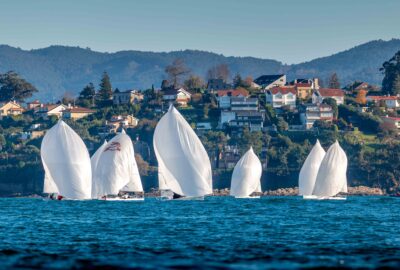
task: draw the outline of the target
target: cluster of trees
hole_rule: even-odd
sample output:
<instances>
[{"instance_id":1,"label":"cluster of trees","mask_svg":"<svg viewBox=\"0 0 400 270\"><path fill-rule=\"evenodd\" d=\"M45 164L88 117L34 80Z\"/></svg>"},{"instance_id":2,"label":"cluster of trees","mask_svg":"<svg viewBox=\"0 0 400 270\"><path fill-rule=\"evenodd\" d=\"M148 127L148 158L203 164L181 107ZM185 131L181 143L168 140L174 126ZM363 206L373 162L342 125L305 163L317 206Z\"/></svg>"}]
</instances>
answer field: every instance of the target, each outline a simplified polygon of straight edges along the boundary
<instances>
[{"instance_id":1,"label":"cluster of trees","mask_svg":"<svg viewBox=\"0 0 400 270\"><path fill-rule=\"evenodd\" d=\"M28 98L32 97L32 95L38 91L35 86L23 79L20 75L13 71L9 71L3 74L0 74L0 101L2 102L11 100L15 100L21 102Z\"/></svg>"},{"instance_id":2,"label":"cluster of trees","mask_svg":"<svg viewBox=\"0 0 400 270\"><path fill-rule=\"evenodd\" d=\"M380 69L383 73L384 74L384 78L382 82L382 90L387 93L391 95L399 95L400 93L400 51L398 51L391 59L383 63L382 68Z\"/></svg>"}]
</instances>

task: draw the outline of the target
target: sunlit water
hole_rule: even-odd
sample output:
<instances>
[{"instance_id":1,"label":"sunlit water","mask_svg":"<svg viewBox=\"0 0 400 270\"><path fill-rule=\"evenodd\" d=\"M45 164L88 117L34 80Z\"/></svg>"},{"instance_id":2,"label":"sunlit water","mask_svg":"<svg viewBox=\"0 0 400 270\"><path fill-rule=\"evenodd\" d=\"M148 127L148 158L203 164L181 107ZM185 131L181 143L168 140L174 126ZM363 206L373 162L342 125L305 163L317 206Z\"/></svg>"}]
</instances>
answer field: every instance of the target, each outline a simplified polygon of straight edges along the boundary
<instances>
[{"instance_id":1,"label":"sunlit water","mask_svg":"<svg viewBox=\"0 0 400 270\"><path fill-rule=\"evenodd\" d=\"M160 201L151 199L141 202L67 201L46 201L39 199L0 199L0 268L94 268L98 267L149 268L221 268L250 269L316 267L322 266L373 267L383 266L400 267L400 199L385 197L352 197L345 201L320 201L304 200L294 197L265 198L254 200L215 197L200 201Z\"/></svg>"}]
</instances>

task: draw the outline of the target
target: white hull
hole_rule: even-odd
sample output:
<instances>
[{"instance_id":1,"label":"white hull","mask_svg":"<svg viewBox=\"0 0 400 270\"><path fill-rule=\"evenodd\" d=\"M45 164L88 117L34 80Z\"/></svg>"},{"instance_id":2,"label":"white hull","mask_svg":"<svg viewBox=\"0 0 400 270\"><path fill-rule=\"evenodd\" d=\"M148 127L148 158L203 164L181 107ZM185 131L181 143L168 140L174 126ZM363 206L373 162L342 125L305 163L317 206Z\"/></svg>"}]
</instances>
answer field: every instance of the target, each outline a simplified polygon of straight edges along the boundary
<instances>
[{"instance_id":1,"label":"white hull","mask_svg":"<svg viewBox=\"0 0 400 270\"><path fill-rule=\"evenodd\" d=\"M158 197L159 200L168 201L172 200L176 201L174 200L187 201L204 201L204 196L192 197L184 197L176 198L174 199L170 197L166 197L162 196L163 197Z\"/></svg>"},{"instance_id":2,"label":"white hull","mask_svg":"<svg viewBox=\"0 0 400 270\"><path fill-rule=\"evenodd\" d=\"M260 196L234 196L235 199L260 199Z\"/></svg>"},{"instance_id":3,"label":"white hull","mask_svg":"<svg viewBox=\"0 0 400 270\"><path fill-rule=\"evenodd\" d=\"M311 195L307 195L309 196L303 196L303 199L308 200L344 200L348 199L346 197L334 196L330 197L326 196L318 197L320 196Z\"/></svg>"},{"instance_id":4,"label":"white hull","mask_svg":"<svg viewBox=\"0 0 400 270\"><path fill-rule=\"evenodd\" d=\"M124 198L118 197L116 198L100 198L97 200L108 201L144 201L144 198Z\"/></svg>"}]
</instances>

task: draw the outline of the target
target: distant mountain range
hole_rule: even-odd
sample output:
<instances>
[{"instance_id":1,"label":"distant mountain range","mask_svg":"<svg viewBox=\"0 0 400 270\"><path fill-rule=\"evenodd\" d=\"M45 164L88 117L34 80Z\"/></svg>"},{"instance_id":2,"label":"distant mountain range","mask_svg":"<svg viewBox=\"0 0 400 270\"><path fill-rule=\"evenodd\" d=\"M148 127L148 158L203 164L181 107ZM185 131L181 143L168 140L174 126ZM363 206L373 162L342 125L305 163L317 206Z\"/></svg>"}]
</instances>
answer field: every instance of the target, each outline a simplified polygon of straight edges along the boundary
<instances>
[{"instance_id":1,"label":"distant mountain range","mask_svg":"<svg viewBox=\"0 0 400 270\"><path fill-rule=\"evenodd\" d=\"M92 82L98 85L102 72L107 71L111 78L112 85L122 90L135 88L140 89L150 88L153 84L157 89L165 77L164 68L176 58L182 58L193 73L205 77L207 71L210 67L223 63L228 64L232 77L239 72L243 77L248 76L255 78L263 74L287 73L288 79L318 77L325 81L333 72L337 73L343 85L355 80L360 80L375 84L381 84L382 75L379 69L384 61L392 57L400 48L400 39L393 39L389 41L378 40L372 41L333 55L294 65L286 65L276 60L262 59L251 57L228 57L210 52L191 50L168 52L121 51L114 53L103 53L77 47L55 46L27 51L5 45L0 45L0 73L13 70L19 73L38 88L40 92L34 97L49 101L58 100L66 91L76 95L87 83Z\"/></svg>"}]
</instances>

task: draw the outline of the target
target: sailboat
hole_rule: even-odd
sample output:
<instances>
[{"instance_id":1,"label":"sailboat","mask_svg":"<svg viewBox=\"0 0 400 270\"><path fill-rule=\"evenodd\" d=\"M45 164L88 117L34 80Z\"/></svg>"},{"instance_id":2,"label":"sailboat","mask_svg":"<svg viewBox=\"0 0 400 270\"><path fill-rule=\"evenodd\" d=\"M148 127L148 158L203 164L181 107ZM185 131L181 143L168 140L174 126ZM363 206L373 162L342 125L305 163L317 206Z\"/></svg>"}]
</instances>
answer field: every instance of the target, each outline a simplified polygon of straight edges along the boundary
<instances>
[{"instance_id":1,"label":"sailboat","mask_svg":"<svg viewBox=\"0 0 400 270\"><path fill-rule=\"evenodd\" d=\"M206 151L200 140L181 114L171 105L168 111L160 120L156 127L153 142L155 154L158 162L158 168L159 188L162 193L162 197L166 199L203 199L205 195L212 193L212 174L210 161Z\"/></svg>"},{"instance_id":2,"label":"sailboat","mask_svg":"<svg viewBox=\"0 0 400 270\"><path fill-rule=\"evenodd\" d=\"M252 146L242 157L235 166L232 176L231 182L230 195L236 198L259 198L259 196L249 196L255 192L261 192L261 182L262 166L260 161L254 152Z\"/></svg>"},{"instance_id":3,"label":"sailboat","mask_svg":"<svg viewBox=\"0 0 400 270\"><path fill-rule=\"evenodd\" d=\"M300 171L299 178L299 195L301 195L305 198L310 198L314 197L312 194L314 189L316 178L322 161L325 155L325 151L321 146L318 139L316 143L307 157Z\"/></svg>"},{"instance_id":4,"label":"sailboat","mask_svg":"<svg viewBox=\"0 0 400 270\"><path fill-rule=\"evenodd\" d=\"M103 144L96 150L96 152L92 155L91 160L92 176L93 176L95 171L97 167L98 162L102 152L103 152L107 144L107 143L106 139Z\"/></svg>"},{"instance_id":5,"label":"sailboat","mask_svg":"<svg viewBox=\"0 0 400 270\"><path fill-rule=\"evenodd\" d=\"M328 150L324 158L321 163L317 176L313 192L313 195L317 196L318 199L345 199L345 197L336 196L340 193L347 193L347 179L346 175L348 162L347 157L343 149L342 149L339 144L337 140Z\"/></svg>"},{"instance_id":6,"label":"sailboat","mask_svg":"<svg viewBox=\"0 0 400 270\"><path fill-rule=\"evenodd\" d=\"M113 200L144 200L144 198L140 196L136 196L136 193L143 194L143 189L139 173L134 154L134 150L132 142L129 136L123 131L110 140L106 145L101 147L103 149L99 154L97 164L94 170L93 181L92 198L96 199Z\"/></svg>"},{"instance_id":7,"label":"sailboat","mask_svg":"<svg viewBox=\"0 0 400 270\"><path fill-rule=\"evenodd\" d=\"M41 146L41 157L45 173L43 193L50 194L51 198L58 199L67 199L82 200L91 198L92 179L90 157L86 147L80 136L73 131L66 123L60 120L56 125L49 129L43 139Z\"/></svg>"}]
</instances>

